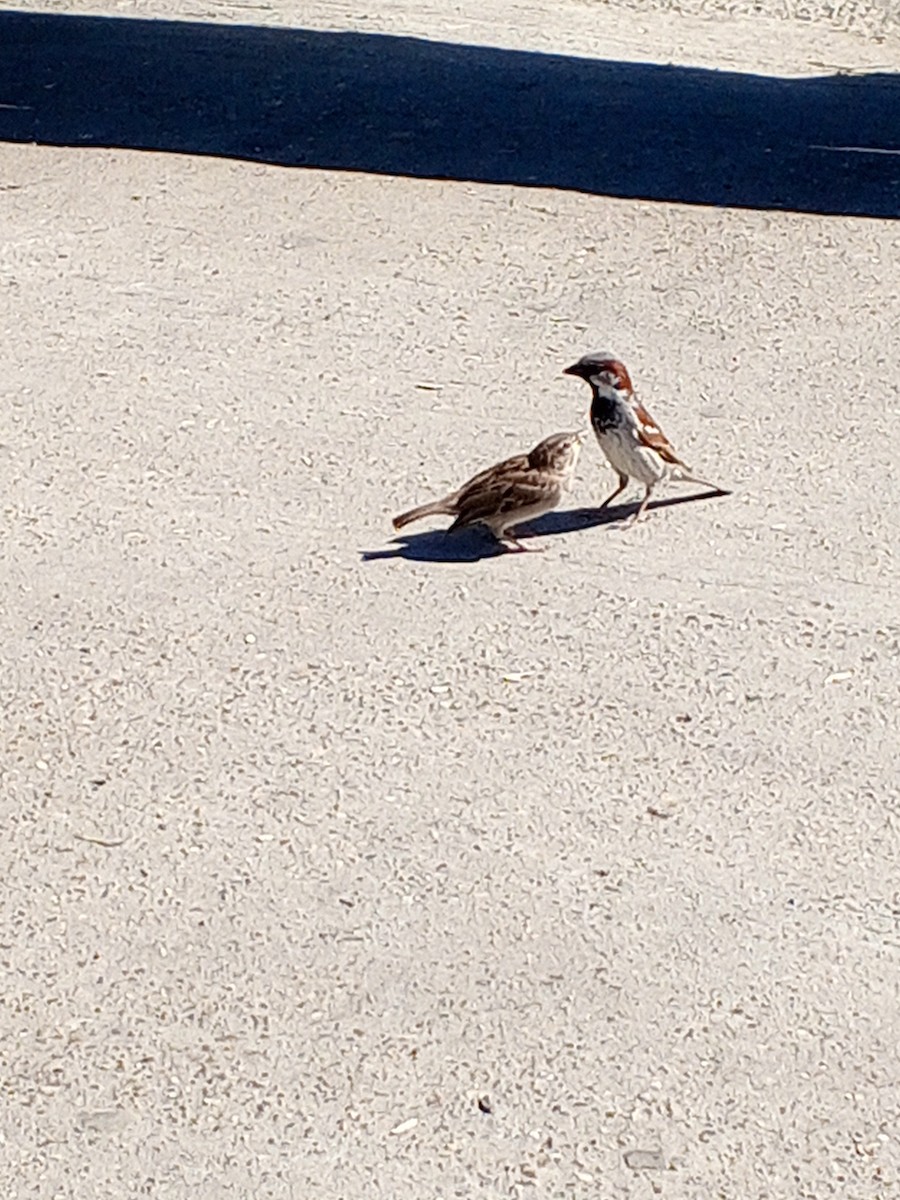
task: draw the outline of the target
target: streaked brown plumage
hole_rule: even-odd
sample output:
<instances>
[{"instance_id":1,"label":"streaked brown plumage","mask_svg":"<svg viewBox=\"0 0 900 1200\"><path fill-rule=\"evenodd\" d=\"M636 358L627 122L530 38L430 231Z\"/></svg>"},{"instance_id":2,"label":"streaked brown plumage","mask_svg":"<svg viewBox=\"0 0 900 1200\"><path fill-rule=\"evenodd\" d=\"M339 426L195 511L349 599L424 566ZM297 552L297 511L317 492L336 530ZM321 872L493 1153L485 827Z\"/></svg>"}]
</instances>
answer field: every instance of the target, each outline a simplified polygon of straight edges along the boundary
<instances>
[{"instance_id":1,"label":"streaked brown plumage","mask_svg":"<svg viewBox=\"0 0 900 1200\"><path fill-rule=\"evenodd\" d=\"M426 516L447 515L455 518L448 533L482 523L499 539L518 550L527 550L510 532L518 524L533 519L555 508L571 485L584 434L578 432L556 434L542 441L527 454L516 455L478 473L457 490L442 498L416 507L393 518L393 525L397 530Z\"/></svg>"}]
</instances>

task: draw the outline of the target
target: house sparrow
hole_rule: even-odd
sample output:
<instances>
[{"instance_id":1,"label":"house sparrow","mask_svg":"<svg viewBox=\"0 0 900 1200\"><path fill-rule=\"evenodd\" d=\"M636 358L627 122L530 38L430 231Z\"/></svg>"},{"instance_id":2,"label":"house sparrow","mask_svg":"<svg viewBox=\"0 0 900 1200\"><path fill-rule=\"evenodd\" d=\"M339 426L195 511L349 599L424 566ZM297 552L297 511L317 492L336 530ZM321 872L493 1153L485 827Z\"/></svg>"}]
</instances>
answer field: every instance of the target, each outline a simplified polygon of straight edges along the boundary
<instances>
[{"instance_id":1,"label":"house sparrow","mask_svg":"<svg viewBox=\"0 0 900 1200\"><path fill-rule=\"evenodd\" d=\"M654 488L663 479L674 479L701 484L722 495L729 494L726 490L697 477L678 456L667 438L635 395L629 375L624 365L608 352L595 352L586 355L563 372L588 381L592 391L591 422L601 448L619 477L618 486L600 507L607 507L626 487L631 477L640 481L647 490L633 521L644 513Z\"/></svg>"},{"instance_id":2,"label":"house sparrow","mask_svg":"<svg viewBox=\"0 0 900 1200\"><path fill-rule=\"evenodd\" d=\"M448 533L480 523L488 527L496 539L522 551L528 549L513 536L511 530L518 524L535 518L555 508L571 484L584 436L581 431L553 435L543 440L527 454L516 455L482 471L457 490L441 499L416 507L394 518L393 525L396 530L423 517L441 514L456 517Z\"/></svg>"}]
</instances>

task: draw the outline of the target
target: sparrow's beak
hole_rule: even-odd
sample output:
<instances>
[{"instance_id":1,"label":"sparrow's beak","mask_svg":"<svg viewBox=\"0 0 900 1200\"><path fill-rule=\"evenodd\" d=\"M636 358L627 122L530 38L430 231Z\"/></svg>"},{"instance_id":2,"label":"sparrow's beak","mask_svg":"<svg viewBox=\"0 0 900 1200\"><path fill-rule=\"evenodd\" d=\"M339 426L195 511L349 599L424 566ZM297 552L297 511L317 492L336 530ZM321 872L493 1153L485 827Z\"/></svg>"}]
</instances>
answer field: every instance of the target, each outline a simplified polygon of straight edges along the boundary
<instances>
[{"instance_id":1,"label":"sparrow's beak","mask_svg":"<svg viewBox=\"0 0 900 1200\"><path fill-rule=\"evenodd\" d=\"M564 369L563 374L579 376L580 372L579 368L580 364L576 363Z\"/></svg>"}]
</instances>

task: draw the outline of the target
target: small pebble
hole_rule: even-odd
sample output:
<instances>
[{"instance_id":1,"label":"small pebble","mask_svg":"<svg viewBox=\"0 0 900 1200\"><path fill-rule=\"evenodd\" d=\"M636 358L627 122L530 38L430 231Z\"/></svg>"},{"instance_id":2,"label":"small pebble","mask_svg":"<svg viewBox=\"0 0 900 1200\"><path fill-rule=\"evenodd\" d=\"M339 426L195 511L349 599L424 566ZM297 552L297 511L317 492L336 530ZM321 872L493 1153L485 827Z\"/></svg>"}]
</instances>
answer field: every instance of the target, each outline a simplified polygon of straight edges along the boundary
<instances>
[{"instance_id":1,"label":"small pebble","mask_svg":"<svg viewBox=\"0 0 900 1200\"><path fill-rule=\"evenodd\" d=\"M407 1133L417 1126L418 1122L418 1119L413 1117L403 1121L390 1130L390 1134L397 1135Z\"/></svg>"},{"instance_id":2,"label":"small pebble","mask_svg":"<svg viewBox=\"0 0 900 1200\"><path fill-rule=\"evenodd\" d=\"M665 1158L660 1150L635 1149L625 1153L624 1160L627 1166L634 1170L665 1170Z\"/></svg>"}]
</instances>

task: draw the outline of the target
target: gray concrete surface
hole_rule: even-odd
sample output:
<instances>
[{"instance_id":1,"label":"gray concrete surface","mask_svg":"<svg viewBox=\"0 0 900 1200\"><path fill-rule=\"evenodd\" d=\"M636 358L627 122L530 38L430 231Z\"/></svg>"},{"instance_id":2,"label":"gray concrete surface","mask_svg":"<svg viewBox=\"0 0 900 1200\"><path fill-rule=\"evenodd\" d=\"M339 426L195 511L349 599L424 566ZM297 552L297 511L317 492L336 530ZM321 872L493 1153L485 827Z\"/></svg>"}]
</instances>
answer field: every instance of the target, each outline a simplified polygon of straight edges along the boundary
<instances>
[{"instance_id":1,"label":"gray concrete surface","mask_svg":"<svg viewBox=\"0 0 900 1200\"><path fill-rule=\"evenodd\" d=\"M715 22L727 22L735 19L764 17L782 21L797 26L789 35L791 41L808 38L813 41L822 29L834 29L853 32L864 37L877 39L895 36L900 28L900 8L891 0L594 0L595 3L647 15L654 19L661 13L671 13L680 16L696 16ZM803 29L805 23L813 28Z\"/></svg>"},{"instance_id":2,"label":"gray concrete surface","mask_svg":"<svg viewBox=\"0 0 900 1200\"><path fill-rule=\"evenodd\" d=\"M671 1197L675 1200L890 1200L900 1194L898 816L898 229L892 220L629 200L572 191L283 167L197 155L5 143L0 147L4 356L2 419L3 855L0 1156L7 1196L51 1198ZM629 365L644 401L688 460L736 490L730 498L662 505L632 530L591 513L612 479L596 448L585 451L570 508L539 523L544 554L495 556L478 536L449 542L434 524L395 542L389 516L488 462L585 418L586 392L560 369L596 345L613 346ZM408 32L451 42L534 46L601 57L812 74L823 51L841 68L896 72L898 45L801 24L607 11L572 5L408 12ZM285 26L401 30L403 5L371 15L320 4L274 14ZM210 15L264 21L273 13L217 8Z\"/></svg>"}]
</instances>

